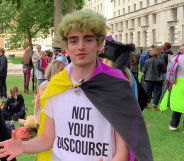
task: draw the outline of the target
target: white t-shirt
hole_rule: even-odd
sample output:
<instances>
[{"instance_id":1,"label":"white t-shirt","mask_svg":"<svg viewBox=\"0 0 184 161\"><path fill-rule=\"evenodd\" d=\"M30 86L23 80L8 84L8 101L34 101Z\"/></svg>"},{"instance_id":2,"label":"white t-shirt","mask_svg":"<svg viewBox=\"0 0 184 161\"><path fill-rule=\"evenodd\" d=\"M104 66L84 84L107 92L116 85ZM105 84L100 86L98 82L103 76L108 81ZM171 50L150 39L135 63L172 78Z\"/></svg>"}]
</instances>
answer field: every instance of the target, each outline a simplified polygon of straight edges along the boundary
<instances>
[{"instance_id":1,"label":"white t-shirt","mask_svg":"<svg viewBox=\"0 0 184 161\"><path fill-rule=\"evenodd\" d=\"M177 71L177 77L184 77L184 54L181 54L178 59L179 65ZM172 59L172 61L176 61L174 60L178 57L176 56Z\"/></svg>"},{"instance_id":2,"label":"white t-shirt","mask_svg":"<svg viewBox=\"0 0 184 161\"><path fill-rule=\"evenodd\" d=\"M79 95L76 94L72 88L66 91L47 99L46 104L45 112L47 115L55 120L55 139L52 152L52 161L98 161L100 157L103 157L103 161L108 161L112 160L112 159L115 154L115 142L114 129L110 123L106 119L90 101L81 89L79 91ZM73 84L77 84L76 83L73 78L72 74L70 72L70 78Z\"/></svg>"}]
</instances>

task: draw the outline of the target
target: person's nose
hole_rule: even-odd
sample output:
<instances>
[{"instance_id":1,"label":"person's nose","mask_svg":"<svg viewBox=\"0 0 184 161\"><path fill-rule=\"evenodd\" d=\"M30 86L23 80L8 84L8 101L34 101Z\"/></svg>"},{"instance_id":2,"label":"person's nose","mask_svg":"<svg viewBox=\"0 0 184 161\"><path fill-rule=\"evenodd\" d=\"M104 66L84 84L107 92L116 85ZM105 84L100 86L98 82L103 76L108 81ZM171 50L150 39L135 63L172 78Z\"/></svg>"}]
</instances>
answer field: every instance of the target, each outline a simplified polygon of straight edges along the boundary
<instances>
[{"instance_id":1,"label":"person's nose","mask_svg":"<svg viewBox=\"0 0 184 161\"><path fill-rule=\"evenodd\" d=\"M79 40L78 48L81 52L82 51L85 49L84 41L83 40Z\"/></svg>"}]
</instances>

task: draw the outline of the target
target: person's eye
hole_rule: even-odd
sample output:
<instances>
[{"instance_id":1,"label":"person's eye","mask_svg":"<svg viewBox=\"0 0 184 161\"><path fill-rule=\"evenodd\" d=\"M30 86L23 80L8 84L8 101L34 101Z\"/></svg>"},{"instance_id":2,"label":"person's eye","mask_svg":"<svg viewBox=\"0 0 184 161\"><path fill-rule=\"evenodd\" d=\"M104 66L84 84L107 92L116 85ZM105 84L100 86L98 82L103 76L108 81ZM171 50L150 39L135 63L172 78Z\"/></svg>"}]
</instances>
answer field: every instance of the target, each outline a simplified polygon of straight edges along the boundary
<instances>
[{"instance_id":1,"label":"person's eye","mask_svg":"<svg viewBox=\"0 0 184 161\"><path fill-rule=\"evenodd\" d=\"M87 43L88 42L94 41L91 39L86 39Z\"/></svg>"},{"instance_id":2,"label":"person's eye","mask_svg":"<svg viewBox=\"0 0 184 161\"><path fill-rule=\"evenodd\" d=\"M70 43L75 44L77 42L75 40L71 40Z\"/></svg>"}]
</instances>

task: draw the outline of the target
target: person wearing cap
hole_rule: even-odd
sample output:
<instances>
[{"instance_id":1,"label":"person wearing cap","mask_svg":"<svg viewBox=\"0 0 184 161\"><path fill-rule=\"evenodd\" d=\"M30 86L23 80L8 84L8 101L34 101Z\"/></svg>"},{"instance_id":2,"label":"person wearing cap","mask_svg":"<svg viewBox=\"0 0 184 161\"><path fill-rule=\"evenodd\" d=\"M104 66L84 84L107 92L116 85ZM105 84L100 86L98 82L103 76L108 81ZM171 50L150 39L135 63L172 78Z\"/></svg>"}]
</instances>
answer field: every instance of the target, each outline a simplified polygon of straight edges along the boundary
<instances>
[{"instance_id":1,"label":"person wearing cap","mask_svg":"<svg viewBox=\"0 0 184 161\"><path fill-rule=\"evenodd\" d=\"M59 60L63 62L65 65L66 67L68 64L68 62L66 58L61 52L61 48L59 47L54 47L54 53L56 57L55 56L55 60Z\"/></svg>"}]
</instances>

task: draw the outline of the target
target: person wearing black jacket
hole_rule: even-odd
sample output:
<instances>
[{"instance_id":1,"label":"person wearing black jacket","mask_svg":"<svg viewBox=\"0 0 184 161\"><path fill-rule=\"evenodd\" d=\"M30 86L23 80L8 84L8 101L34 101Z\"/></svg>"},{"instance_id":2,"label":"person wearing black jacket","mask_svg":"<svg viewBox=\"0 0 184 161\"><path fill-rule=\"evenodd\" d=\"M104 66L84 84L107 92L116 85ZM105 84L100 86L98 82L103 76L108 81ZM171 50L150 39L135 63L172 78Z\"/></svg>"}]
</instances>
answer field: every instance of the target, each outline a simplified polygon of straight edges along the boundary
<instances>
[{"instance_id":1,"label":"person wearing black jacket","mask_svg":"<svg viewBox=\"0 0 184 161\"><path fill-rule=\"evenodd\" d=\"M25 107L24 100L23 96L21 95L19 90L18 87L15 86L11 87L11 88L9 92L9 96L6 101L3 107L2 112L4 119L5 120L11 120L12 122L16 121L20 118L24 118L26 114L27 110Z\"/></svg>"},{"instance_id":2,"label":"person wearing black jacket","mask_svg":"<svg viewBox=\"0 0 184 161\"><path fill-rule=\"evenodd\" d=\"M171 43L167 42L166 43L165 42L163 46L164 50L161 54L160 58L163 60L164 60L164 62L167 68L168 62L168 55L174 55L172 51L170 50L171 46Z\"/></svg>"},{"instance_id":3,"label":"person wearing black jacket","mask_svg":"<svg viewBox=\"0 0 184 161\"><path fill-rule=\"evenodd\" d=\"M5 100L7 97L7 93L6 95L7 91L6 83L7 71L7 59L4 54L5 52L4 48L0 48L0 96L2 100Z\"/></svg>"},{"instance_id":4,"label":"person wearing black jacket","mask_svg":"<svg viewBox=\"0 0 184 161\"><path fill-rule=\"evenodd\" d=\"M31 51L29 48L25 50L22 60L23 65L24 81L24 93L31 94L31 92L29 92L29 85L31 73L31 71L33 67L33 65L31 55Z\"/></svg>"},{"instance_id":5,"label":"person wearing black jacket","mask_svg":"<svg viewBox=\"0 0 184 161\"><path fill-rule=\"evenodd\" d=\"M3 119L1 108L0 110L0 142L7 140L11 138L11 136L7 127L5 123L4 118ZM6 158L0 158L1 161L7 161L7 158L9 157L4 157ZM12 158L12 161L16 161L15 157L13 160Z\"/></svg>"},{"instance_id":6,"label":"person wearing black jacket","mask_svg":"<svg viewBox=\"0 0 184 161\"><path fill-rule=\"evenodd\" d=\"M166 67L164 61L161 59L159 57L161 53L161 51L159 48L155 47L150 53L151 58L150 58L146 60L143 72L144 76L145 74L146 89L148 97L147 105L148 104L149 106L152 97L152 93L154 90L153 107L153 111L157 111L160 109L158 108L157 107L158 103L161 95L163 82L164 78L164 74L166 73ZM148 105L146 108L150 108Z\"/></svg>"}]
</instances>

